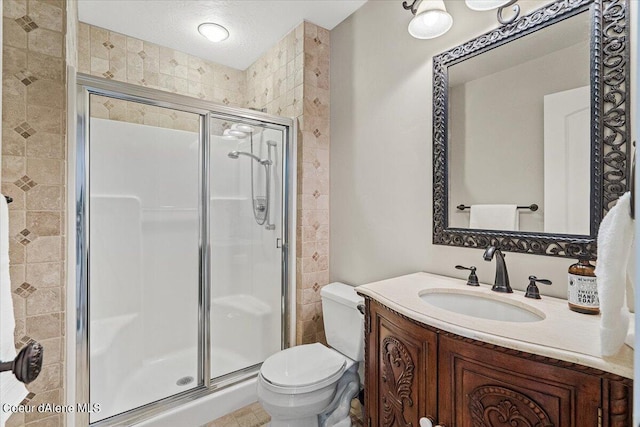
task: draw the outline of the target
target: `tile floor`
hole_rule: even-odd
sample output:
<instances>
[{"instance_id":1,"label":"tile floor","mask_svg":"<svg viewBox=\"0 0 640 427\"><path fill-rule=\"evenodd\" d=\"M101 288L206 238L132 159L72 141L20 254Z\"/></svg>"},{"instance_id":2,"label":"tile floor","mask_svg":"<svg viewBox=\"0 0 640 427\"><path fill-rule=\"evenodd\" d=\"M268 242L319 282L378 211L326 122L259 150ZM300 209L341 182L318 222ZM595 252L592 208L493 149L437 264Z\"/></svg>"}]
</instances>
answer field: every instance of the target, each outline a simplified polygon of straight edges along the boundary
<instances>
[{"instance_id":1,"label":"tile floor","mask_svg":"<svg viewBox=\"0 0 640 427\"><path fill-rule=\"evenodd\" d=\"M215 420L202 427L269 427L270 416L265 412L260 403L256 402ZM351 413L352 427L363 427L362 414L362 408L357 398L352 401Z\"/></svg>"}]
</instances>

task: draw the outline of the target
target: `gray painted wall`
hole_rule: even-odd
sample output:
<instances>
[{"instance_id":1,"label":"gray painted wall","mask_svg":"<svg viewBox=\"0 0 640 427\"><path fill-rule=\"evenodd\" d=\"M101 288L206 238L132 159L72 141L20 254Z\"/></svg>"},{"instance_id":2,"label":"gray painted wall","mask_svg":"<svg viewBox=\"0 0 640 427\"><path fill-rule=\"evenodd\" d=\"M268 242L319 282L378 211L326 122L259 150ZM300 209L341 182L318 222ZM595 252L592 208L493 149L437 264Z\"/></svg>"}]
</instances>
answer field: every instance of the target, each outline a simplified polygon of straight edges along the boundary
<instances>
[{"instance_id":1,"label":"gray painted wall","mask_svg":"<svg viewBox=\"0 0 640 427\"><path fill-rule=\"evenodd\" d=\"M446 5L454 20L453 28L444 36L431 40L417 40L408 35L407 28L411 15L402 8L400 1L371 0L331 31L331 197L331 255L330 264L331 280L338 280L357 285L418 271L424 271L466 279L466 273L454 269L455 264L476 265L481 282L492 284L496 265L482 260L482 250L432 245L432 56L497 27L495 12L475 12L468 9L462 1L447 1ZM507 260L512 287L523 291L528 283L527 277L532 274L553 280L554 284L541 290L543 294L566 298L567 267L574 262L570 259L508 253ZM546 1L519 1L524 13L540 7Z\"/></svg>"}]
</instances>

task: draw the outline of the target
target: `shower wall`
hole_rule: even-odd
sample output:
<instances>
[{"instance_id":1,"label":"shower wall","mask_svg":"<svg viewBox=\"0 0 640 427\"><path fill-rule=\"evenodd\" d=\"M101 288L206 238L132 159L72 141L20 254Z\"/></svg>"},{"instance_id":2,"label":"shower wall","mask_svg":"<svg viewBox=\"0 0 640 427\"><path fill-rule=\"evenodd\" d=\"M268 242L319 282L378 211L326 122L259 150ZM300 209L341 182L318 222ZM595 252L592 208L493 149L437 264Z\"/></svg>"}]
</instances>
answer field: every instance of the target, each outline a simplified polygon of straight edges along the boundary
<instances>
[{"instance_id":1,"label":"shower wall","mask_svg":"<svg viewBox=\"0 0 640 427\"><path fill-rule=\"evenodd\" d=\"M90 126L90 289L89 293L90 369L90 393L92 401L101 403L101 411L89 417L93 422L179 392L196 385L193 381L181 386L176 380L197 376L198 308L198 205L199 124L198 115L127 102L126 108L121 101L91 95L93 106L114 109L121 107L134 119L147 116L163 122L161 126L91 117Z\"/></svg>"},{"instance_id":2,"label":"shower wall","mask_svg":"<svg viewBox=\"0 0 640 427\"><path fill-rule=\"evenodd\" d=\"M302 22L245 71L236 70L141 40L82 23L78 27L78 71L84 73L203 99L227 105L264 109L271 114L297 118L299 122L298 135L297 254L296 327L298 344L325 341L319 290L329 282L329 155L330 137L329 106L330 38L328 30L308 22Z\"/></svg>"}]
</instances>

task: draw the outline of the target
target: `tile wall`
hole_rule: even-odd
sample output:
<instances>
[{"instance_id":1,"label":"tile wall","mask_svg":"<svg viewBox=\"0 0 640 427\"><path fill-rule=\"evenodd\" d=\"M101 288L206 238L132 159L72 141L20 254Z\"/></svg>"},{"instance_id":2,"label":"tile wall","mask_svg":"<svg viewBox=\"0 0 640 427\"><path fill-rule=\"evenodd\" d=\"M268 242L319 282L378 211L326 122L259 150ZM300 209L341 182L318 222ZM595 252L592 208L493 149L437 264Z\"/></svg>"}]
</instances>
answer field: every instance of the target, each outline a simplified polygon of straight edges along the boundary
<instances>
[{"instance_id":1,"label":"tile wall","mask_svg":"<svg viewBox=\"0 0 640 427\"><path fill-rule=\"evenodd\" d=\"M297 255L297 338L297 344L325 341L319 290L329 282L329 245L329 72L330 44L329 31L309 22L303 22L243 72L197 58L181 52L82 23L79 24L78 47L79 72L168 91L228 105L262 109L271 114L297 118L299 123L298 142Z\"/></svg>"},{"instance_id":2,"label":"tile wall","mask_svg":"<svg viewBox=\"0 0 640 427\"><path fill-rule=\"evenodd\" d=\"M96 95L90 95L90 104L91 117L138 124L142 124L156 127L187 131L197 133L200 127L199 116L192 113L185 112L127 101L110 98Z\"/></svg>"},{"instance_id":3,"label":"tile wall","mask_svg":"<svg viewBox=\"0 0 640 427\"><path fill-rule=\"evenodd\" d=\"M83 23L78 24L78 72L180 94L231 106L240 106L244 105L245 81L245 72L201 59L176 50Z\"/></svg>"},{"instance_id":4,"label":"tile wall","mask_svg":"<svg viewBox=\"0 0 640 427\"><path fill-rule=\"evenodd\" d=\"M16 346L20 348L32 339L45 345L45 363L42 374L29 388L31 403L63 401L65 290L64 286L66 105L64 46L65 22L64 0L3 0L3 79L2 192L15 200L10 206L11 240L10 245L11 273L16 321ZM319 290L328 283L329 213L329 31L305 21L245 71L236 70L141 40L80 23L78 27L78 67L80 72L195 97L226 105L258 108L277 115L294 117L299 120L298 148L297 277L297 344L325 341ZM130 121L151 120L160 126L166 118L159 112L144 113L125 111L103 101L94 111L101 117ZM41 413L12 416L7 426L61 426L65 422L60 414Z\"/></svg>"},{"instance_id":5,"label":"tile wall","mask_svg":"<svg viewBox=\"0 0 640 427\"><path fill-rule=\"evenodd\" d=\"M63 403L65 291L64 285L65 231L65 154L66 108L64 39L66 26L64 1L3 0L2 147L2 193L14 199L9 206L10 220L10 250L12 294L16 320L15 342L18 350L34 339L44 345L44 365L39 378L28 386L29 394L26 400L35 405L42 402ZM6 426L62 426L64 422L62 415L48 412L13 414Z\"/></svg>"},{"instance_id":6,"label":"tile wall","mask_svg":"<svg viewBox=\"0 0 640 427\"><path fill-rule=\"evenodd\" d=\"M299 127L298 131L297 202L297 267L296 280L297 314L296 318L297 344L325 342L320 295L320 290L329 280L329 145L330 140L329 103L329 74L330 42L329 31L309 22L304 22L289 34L246 70L246 107L265 108L268 113L298 118Z\"/></svg>"}]
</instances>

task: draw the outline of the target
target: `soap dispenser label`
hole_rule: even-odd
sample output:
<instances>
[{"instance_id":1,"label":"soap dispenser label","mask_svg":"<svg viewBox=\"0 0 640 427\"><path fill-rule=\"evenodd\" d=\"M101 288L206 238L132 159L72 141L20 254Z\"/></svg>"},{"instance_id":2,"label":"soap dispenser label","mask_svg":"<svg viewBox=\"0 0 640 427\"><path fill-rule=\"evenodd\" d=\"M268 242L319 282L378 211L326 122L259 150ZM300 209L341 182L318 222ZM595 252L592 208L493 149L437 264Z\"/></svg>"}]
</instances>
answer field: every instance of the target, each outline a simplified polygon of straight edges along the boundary
<instances>
[{"instance_id":1,"label":"soap dispenser label","mask_svg":"<svg viewBox=\"0 0 640 427\"><path fill-rule=\"evenodd\" d=\"M596 277L581 276L572 274L569 274L568 280L569 284L568 289L568 302L575 305L587 308L599 308L599 300L597 290L597 281Z\"/></svg>"}]
</instances>

